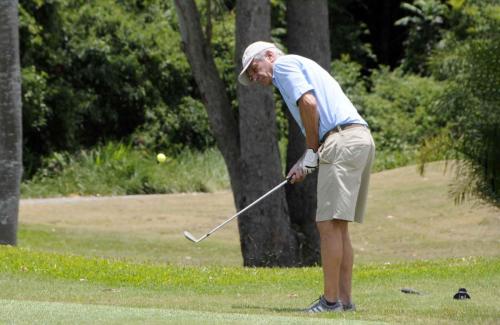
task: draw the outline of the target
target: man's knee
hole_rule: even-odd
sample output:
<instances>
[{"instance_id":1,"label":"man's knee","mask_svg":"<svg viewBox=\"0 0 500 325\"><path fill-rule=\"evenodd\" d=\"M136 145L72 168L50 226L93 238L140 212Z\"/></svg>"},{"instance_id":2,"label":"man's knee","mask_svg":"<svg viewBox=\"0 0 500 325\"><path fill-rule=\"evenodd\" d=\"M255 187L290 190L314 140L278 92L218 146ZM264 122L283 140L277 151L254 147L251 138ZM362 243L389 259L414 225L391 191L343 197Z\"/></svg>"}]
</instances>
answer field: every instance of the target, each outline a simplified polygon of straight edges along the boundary
<instances>
[{"instance_id":1,"label":"man's knee","mask_svg":"<svg viewBox=\"0 0 500 325\"><path fill-rule=\"evenodd\" d=\"M321 221L316 223L316 225L320 235L320 237L324 237L329 235L329 234L333 233L334 230L332 221L330 220L326 220L328 221Z\"/></svg>"}]
</instances>

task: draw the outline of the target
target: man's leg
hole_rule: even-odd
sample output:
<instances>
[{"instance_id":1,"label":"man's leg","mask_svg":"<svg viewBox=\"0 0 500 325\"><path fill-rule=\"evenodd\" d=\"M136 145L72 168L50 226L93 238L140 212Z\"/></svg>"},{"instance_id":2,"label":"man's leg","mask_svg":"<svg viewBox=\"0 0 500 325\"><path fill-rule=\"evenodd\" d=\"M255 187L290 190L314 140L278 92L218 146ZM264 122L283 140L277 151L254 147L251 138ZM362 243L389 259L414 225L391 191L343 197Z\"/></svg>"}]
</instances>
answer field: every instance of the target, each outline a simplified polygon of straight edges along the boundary
<instances>
[{"instance_id":1,"label":"man's leg","mask_svg":"<svg viewBox=\"0 0 500 325\"><path fill-rule=\"evenodd\" d=\"M340 273L343 254L343 238L342 234L345 230L347 223L347 221L337 220L336 220L318 222L317 224L320 235L320 243L324 281L324 296L327 301L332 302L336 302L339 298L339 293Z\"/></svg>"},{"instance_id":2,"label":"man's leg","mask_svg":"<svg viewBox=\"0 0 500 325\"><path fill-rule=\"evenodd\" d=\"M352 281L353 259L353 251L349 234L348 227L348 223L346 223L344 230L342 234L343 244L343 255L341 264L340 269L339 294L340 300L345 304L351 304L351 285Z\"/></svg>"}]
</instances>

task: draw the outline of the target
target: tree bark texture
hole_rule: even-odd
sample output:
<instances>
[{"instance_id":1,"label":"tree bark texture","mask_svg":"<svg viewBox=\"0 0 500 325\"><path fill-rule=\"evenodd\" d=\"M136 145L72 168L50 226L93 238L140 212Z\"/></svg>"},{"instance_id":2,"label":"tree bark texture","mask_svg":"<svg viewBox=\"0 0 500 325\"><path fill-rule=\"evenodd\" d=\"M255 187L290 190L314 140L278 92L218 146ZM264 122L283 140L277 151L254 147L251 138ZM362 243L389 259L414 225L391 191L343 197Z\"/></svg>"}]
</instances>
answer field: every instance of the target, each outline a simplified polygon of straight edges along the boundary
<instances>
[{"instance_id":1,"label":"tree bark texture","mask_svg":"<svg viewBox=\"0 0 500 325\"><path fill-rule=\"evenodd\" d=\"M200 20L200 16L195 3L191 0L184 1L176 0L175 3L178 16L183 49L188 59L194 77L199 89L202 100L208 113L209 123L217 143L219 149L222 153L229 171L232 182L234 176L239 174L239 137L238 124L229 99L226 92L224 83L218 74L210 49L203 34Z\"/></svg>"},{"instance_id":2,"label":"tree bark texture","mask_svg":"<svg viewBox=\"0 0 500 325\"><path fill-rule=\"evenodd\" d=\"M248 204L283 179L279 153L273 92L271 87L252 86L246 87L238 84L237 92L239 105L241 144L241 153L246 175L251 182L244 183L245 189L245 195L239 197L241 207ZM240 238L242 249L245 255L258 260L259 252L263 252L267 259L280 259L280 265L295 265L297 244L294 232L292 231L287 207L285 192L281 190L249 217L239 219ZM246 47L253 42L261 40L269 41L271 28L271 11L270 2L266 0L254 0L250 1L238 1L236 7L236 74L241 70L241 58Z\"/></svg>"},{"instance_id":3,"label":"tree bark texture","mask_svg":"<svg viewBox=\"0 0 500 325\"><path fill-rule=\"evenodd\" d=\"M330 71L330 52L328 4L327 0L287 0L287 45L289 53L302 55L315 61L328 71ZM301 260L306 265L313 265L320 262L319 237L315 224L316 202L317 198L316 193L317 173L313 173L307 177L305 181L294 186L289 186L286 192L291 221L298 235ZM286 113L289 128L288 134L287 160L286 165L288 171L302 155L306 147L305 138L297 124L287 109Z\"/></svg>"},{"instance_id":4,"label":"tree bark texture","mask_svg":"<svg viewBox=\"0 0 500 325\"><path fill-rule=\"evenodd\" d=\"M16 245L17 239L17 230L19 203L20 185L22 170L22 144L21 97L21 82L19 48L18 19L18 0L0 1L0 244Z\"/></svg>"},{"instance_id":5,"label":"tree bark texture","mask_svg":"<svg viewBox=\"0 0 500 325\"><path fill-rule=\"evenodd\" d=\"M271 90L259 88L238 88L239 108L238 121L233 112L223 83L217 72L209 46L204 37L196 4L191 0L175 0L178 15L183 45L208 113L210 124L220 150L228 167L236 208L240 211L284 179L281 171L276 129L276 121ZM291 266L296 264L296 242L289 220L284 190L279 190L243 215L238 218L241 248L245 266ZM259 39L270 39L270 6L268 1L258 0L237 2L237 36L236 57L240 58L245 47L252 41ZM241 69L241 60L237 59L237 69Z\"/></svg>"}]
</instances>

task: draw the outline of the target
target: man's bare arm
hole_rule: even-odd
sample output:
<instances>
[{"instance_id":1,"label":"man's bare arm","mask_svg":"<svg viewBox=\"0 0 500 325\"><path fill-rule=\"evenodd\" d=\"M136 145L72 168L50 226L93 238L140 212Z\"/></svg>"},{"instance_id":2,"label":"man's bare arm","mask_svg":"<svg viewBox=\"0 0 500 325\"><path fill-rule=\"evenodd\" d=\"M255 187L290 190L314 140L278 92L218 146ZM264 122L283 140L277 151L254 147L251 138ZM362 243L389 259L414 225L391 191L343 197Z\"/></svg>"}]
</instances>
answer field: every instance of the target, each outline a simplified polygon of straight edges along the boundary
<instances>
[{"instance_id":1,"label":"man's bare arm","mask_svg":"<svg viewBox=\"0 0 500 325\"><path fill-rule=\"evenodd\" d=\"M319 146L319 141L318 137L319 131L319 114L317 108L317 103L316 98L312 92L307 92L298 100L298 104L301 118L303 125L305 129L306 137L306 142L307 148L313 149L314 152L316 152Z\"/></svg>"}]
</instances>

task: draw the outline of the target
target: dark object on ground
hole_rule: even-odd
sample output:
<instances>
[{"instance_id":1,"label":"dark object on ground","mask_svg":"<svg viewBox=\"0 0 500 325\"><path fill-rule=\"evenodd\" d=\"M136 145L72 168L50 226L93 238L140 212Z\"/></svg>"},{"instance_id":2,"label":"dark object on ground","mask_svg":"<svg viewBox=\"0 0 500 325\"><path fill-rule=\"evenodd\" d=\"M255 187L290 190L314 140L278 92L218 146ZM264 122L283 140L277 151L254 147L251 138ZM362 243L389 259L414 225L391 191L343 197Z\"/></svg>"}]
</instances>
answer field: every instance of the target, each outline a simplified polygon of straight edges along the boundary
<instances>
[{"instance_id":1,"label":"dark object on ground","mask_svg":"<svg viewBox=\"0 0 500 325\"><path fill-rule=\"evenodd\" d=\"M403 288L402 287L401 292L408 294L413 294L420 295L420 292L417 291L413 289L409 288Z\"/></svg>"},{"instance_id":2,"label":"dark object on ground","mask_svg":"<svg viewBox=\"0 0 500 325\"><path fill-rule=\"evenodd\" d=\"M458 292L453 296L453 299L460 300L467 299L471 299L470 295L468 294L466 289L464 288L460 288Z\"/></svg>"}]
</instances>

